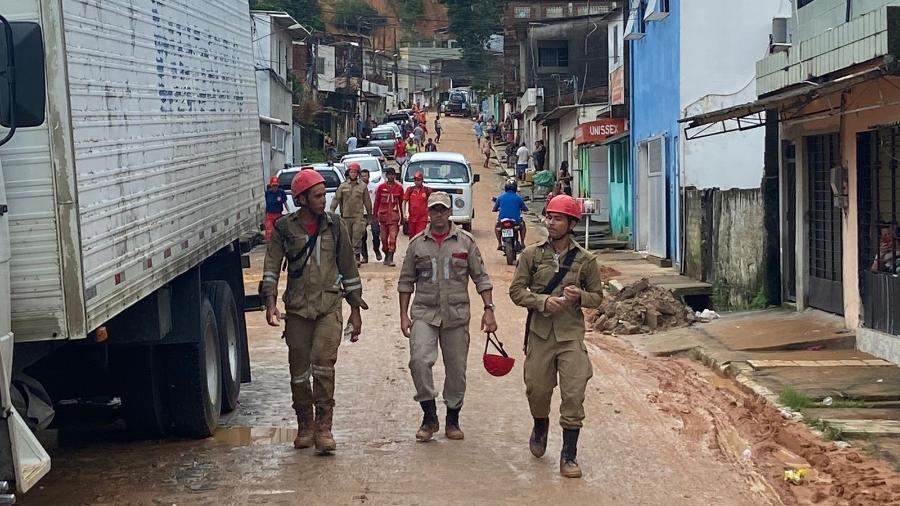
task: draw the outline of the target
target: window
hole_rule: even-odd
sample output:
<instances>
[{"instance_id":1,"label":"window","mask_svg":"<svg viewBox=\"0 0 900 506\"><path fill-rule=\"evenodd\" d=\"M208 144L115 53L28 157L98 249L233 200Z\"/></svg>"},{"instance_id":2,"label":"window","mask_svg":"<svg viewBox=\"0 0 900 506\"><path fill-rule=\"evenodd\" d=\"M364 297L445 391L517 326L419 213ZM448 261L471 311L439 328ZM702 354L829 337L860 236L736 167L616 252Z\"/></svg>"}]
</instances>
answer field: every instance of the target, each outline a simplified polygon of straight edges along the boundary
<instances>
[{"instance_id":1,"label":"window","mask_svg":"<svg viewBox=\"0 0 900 506\"><path fill-rule=\"evenodd\" d=\"M619 64L619 25L614 25L614 30L612 38L613 51L612 58L614 64Z\"/></svg>"},{"instance_id":2,"label":"window","mask_svg":"<svg viewBox=\"0 0 900 506\"><path fill-rule=\"evenodd\" d=\"M661 21L669 16L669 0L649 0L644 16L644 19L648 21Z\"/></svg>"},{"instance_id":3,"label":"window","mask_svg":"<svg viewBox=\"0 0 900 506\"><path fill-rule=\"evenodd\" d=\"M531 8L527 6L523 7L514 7L514 18L531 18Z\"/></svg>"},{"instance_id":4,"label":"window","mask_svg":"<svg viewBox=\"0 0 900 506\"><path fill-rule=\"evenodd\" d=\"M546 7L545 12L545 17L563 17L564 11L562 6L552 6L550 7Z\"/></svg>"},{"instance_id":5,"label":"window","mask_svg":"<svg viewBox=\"0 0 900 506\"><path fill-rule=\"evenodd\" d=\"M637 40L642 39L645 35L645 31L644 18L641 14L640 9L634 9L629 12L628 20L627 19L624 31L624 40Z\"/></svg>"},{"instance_id":6,"label":"window","mask_svg":"<svg viewBox=\"0 0 900 506\"><path fill-rule=\"evenodd\" d=\"M469 171L467 166L461 163L449 161L420 161L418 162L410 163L405 173L405 181L412 182L414 174L419 171L423 171L425 183L469 183Z\"/></svg>"},{"instance_id":7,"label":"window","mask_svg":"<svg viewBox=\"0 0 900 506\"><path fill-rule=\"evenodd\" d=\"M590 6L579 6L577 10L578 15L591 15L604 14L609 12L609 7L602 5L592 5Z\"/></svg>"},{"instance_id":8,"label":"window","mask_svg":"<svg viewBox=\"0 0 900 506\"><path fill-rule=\"evenodd\" d=\"M815 0L798 0L797 3L797 7L800 8L804 7L805 6L814 1Z\"/></svg>"},{"instance_id":9,"label":"window","mask_svg":"<svg viewBox=\"0 0 900 506\"><path fill-rule=\"evenodd\" d=\"M317 57L316 60L316 72L319 74L323 74L325 73L326 61L324 57Z\"/></svg>"},{"instance_id":10,"label":"window","mask_svg":"<svg viewBox=\"0 0 900 506\"><path fill-rule=\"evenodd\" d=\"M542 47L538 49L538 66L543 67L568 67L569 63L568 56L568 47Z\"/></svg>"}]
</instances>

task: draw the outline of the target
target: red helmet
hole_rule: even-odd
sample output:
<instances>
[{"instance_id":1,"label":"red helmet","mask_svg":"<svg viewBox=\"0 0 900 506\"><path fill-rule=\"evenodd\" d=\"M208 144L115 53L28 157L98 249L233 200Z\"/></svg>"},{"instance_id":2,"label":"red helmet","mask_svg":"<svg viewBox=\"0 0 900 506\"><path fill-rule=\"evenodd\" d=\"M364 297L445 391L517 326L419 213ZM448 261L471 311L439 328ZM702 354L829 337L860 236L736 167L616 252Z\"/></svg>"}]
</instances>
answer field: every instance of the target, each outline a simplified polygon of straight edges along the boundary
<instances>
[{"instance_id":1,"label":"red helmet","mask_svg":"<svg viewBox=\"0 0 900 506\"><path fill-rule=\"evenodd\" d=\"M418 171L416 171L414 175L414 180L424 180L424 173L420 170Z\"/></svg>"},{"instance_id":2,"label":"red helmet","mask_svg":"<svg viewBox=\"0 0 900 506\"><path fill-rule=\"evenodd\" d=\"M312 187L318 184L324 184L324 177L315 170L309 170L305 169L297 172L291 183L291 190L292 194L295 198Z\"/></svg>"},{"instance_id":3,"label":"red helmet","mask_svg":"<svg viewBox=\"0 0 900 506\"><path fill-rule=\"evenodd\" d=\"M279 183L279 178L276 176L272 176L269 181L269 185L271 186L280 184Z\"/></svg>"},{"instance_id":4,"label":"red helmet","mask_svg":"<svg viewBox=\"0 0 900 506\"><path fill-rule=\"evenodd\" d=\"M361 167L359 163L355 162L351 162L347 164L346 168L348 173L352 170L356 170L358 174L361 170Z\"/></svg>"},{"instance_id":5,"label":"red helmet","mask_svg":"<svg viewBox=\"0 0 900 506\"><path fill-rule=\"evenodd\" d=\"M488 333L485 345L485 351L483 357L483 365L489 374L499 377L508 374L512 369L516 360L508 355L504 350L502 344L494 333ZM488 343L492 344L502 355L491 354L487 352Z\"/></svg>"},{"instance_id":6,"label":"red helmet","mask_svg":"<svg viewBox=\"0 0 900 506\"><path fill-rule=\"evenodd\" d=\"M553 197L547 205L546 210L547 213L558 213L566 215L576 219L576 220L580 220L582 216L582 207L579 201L572 197L564 194Z\"/></svg>"}]
</instances>

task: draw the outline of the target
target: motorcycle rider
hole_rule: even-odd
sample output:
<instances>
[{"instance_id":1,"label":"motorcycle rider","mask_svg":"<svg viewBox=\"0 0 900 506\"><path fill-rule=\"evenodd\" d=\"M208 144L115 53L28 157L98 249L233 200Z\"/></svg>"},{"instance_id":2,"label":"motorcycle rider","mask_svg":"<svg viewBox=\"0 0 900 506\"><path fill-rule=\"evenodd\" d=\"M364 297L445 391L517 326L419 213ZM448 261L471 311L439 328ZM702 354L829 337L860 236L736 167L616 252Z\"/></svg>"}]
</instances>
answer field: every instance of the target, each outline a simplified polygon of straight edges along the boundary
<instances>
[{"instance_id":1,"label":"motorcycle rider","mask_svg":"<svg viewBox=\"0 0 900 506\"><path fill-rule=\"evenodd\" d=\"M495 227L495 233L498 243L497 251L503 251L503 246L501 232L501 224L503 220L515 220L519 225L519 249L524 248L526 233L526 226L521 213L528 210L524 201L517 192L517 181L513 178L509 178L504 185L504 192L499 196L495 198L493 212L498 212L498 218Z\"/></svg>"}]
</instances>

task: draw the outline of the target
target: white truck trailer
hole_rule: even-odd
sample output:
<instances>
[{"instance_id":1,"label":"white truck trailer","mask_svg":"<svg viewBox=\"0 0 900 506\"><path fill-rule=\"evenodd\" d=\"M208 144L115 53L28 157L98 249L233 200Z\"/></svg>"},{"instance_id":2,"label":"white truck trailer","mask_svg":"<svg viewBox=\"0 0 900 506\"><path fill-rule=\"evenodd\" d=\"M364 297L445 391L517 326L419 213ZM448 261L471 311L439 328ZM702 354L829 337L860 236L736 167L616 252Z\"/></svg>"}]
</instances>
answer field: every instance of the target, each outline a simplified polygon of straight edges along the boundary
<instances>
[{"instance_id":1,"label":"white truck trailer","mask_svg":"<svg viewBox=\"0 0 900 506\"><path fill-rule=\"evenodd\" d=\"M49 470L49 459L23 420L36 391L48 393L50 401L101 396L121 399L121 412L130 429L145 436L179 435L205 438L215 430L220 413L235 408L241 382L249 379L242 266L241 239L256 231L263 212L257 100L247 0L0 0L0 139L0 237L0 395L3 407L0 441L0 486L25 492Z\"/></svg>"}]
</instances>

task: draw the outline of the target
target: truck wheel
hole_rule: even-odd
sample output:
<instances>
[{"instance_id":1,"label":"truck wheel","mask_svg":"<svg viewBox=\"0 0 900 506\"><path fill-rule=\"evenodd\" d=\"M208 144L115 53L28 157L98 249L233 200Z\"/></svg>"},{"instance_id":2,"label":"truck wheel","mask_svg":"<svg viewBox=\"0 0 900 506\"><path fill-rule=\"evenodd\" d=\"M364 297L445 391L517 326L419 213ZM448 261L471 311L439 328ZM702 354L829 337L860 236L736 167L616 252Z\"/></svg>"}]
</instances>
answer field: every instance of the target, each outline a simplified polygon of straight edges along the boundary
<instances>
[{"instance_id":1,"label":"truck wheel","mask_svg":"<svg viewBox=\"0 0 900 506\"><path fill-rule=\"evenodd\" d=\"M210 436L215 432L221 409L221 369L218 331L214 312L208 298L202 297L198 321L200 338L198 343L171 345L167 347L173 425L176 433L183 436L201 438Z\"/></svg>"},{"instance_id":2,"label":"truck wheel","mask_svg":"<svg viewBox=\"0 0 900 506\"><path fill-rule=\"evenodd\" d=\"M229 284L224 281L203 282L202 289L212 305L219 334L220 356L222 376L222 412L230 412L237 408L241 382L240 375L240 366L242 358L242 348L239 344L240 336L240 321L232 290Z\"/></svg>"},{"instance_id":3,"label":"truck wheel","mask_svg":"<svg viewBox=\"0 0 900 506\"><path fill-rule=\"evenodd\" d=\"M122 412L129 434L138 439L157 439L165 436L168 431L170 420L166 398L165 366L161 350L154 345L116 350L111 358L120 386L120 392L123 399Z\"/></svg>"}]
</instances>

